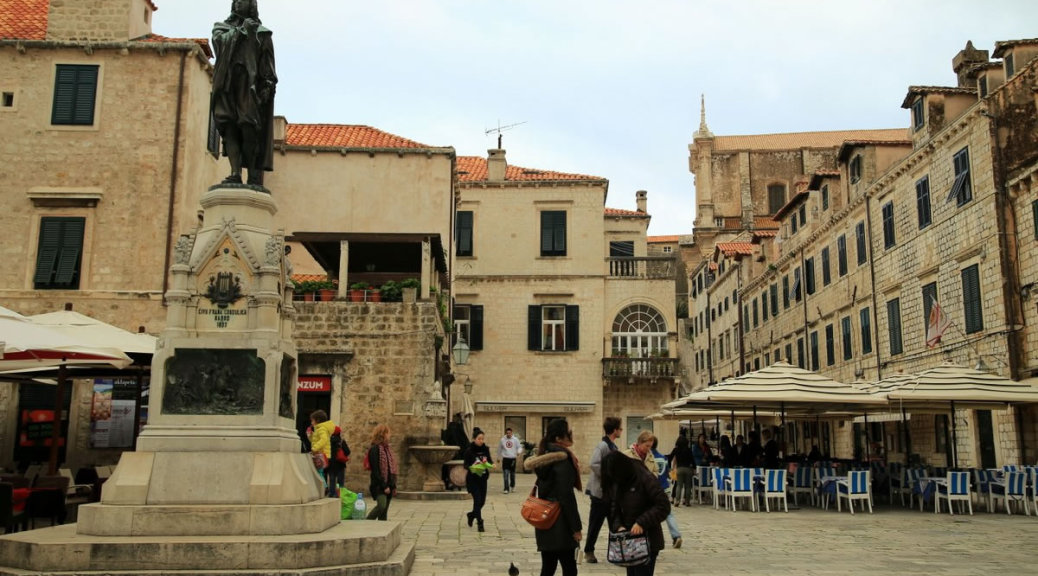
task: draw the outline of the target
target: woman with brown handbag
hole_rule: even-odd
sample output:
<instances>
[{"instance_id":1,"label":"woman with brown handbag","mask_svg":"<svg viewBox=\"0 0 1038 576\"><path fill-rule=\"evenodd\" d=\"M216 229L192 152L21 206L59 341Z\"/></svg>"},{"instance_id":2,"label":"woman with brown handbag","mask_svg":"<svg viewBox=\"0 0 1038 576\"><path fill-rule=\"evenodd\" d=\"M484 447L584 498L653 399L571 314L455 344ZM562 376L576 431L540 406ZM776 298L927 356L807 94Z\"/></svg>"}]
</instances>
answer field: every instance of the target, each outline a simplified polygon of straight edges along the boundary
<instances>
[{"instance_id":1,"label":"woman with brown handbag","mask_svg":"<svg viewBox=\"0 0 1038 576\"><path fill-rule=\"evenodd\" d=\"M524 461L524 468L535 473L537 478L536 483L540 497L560 503L561 512L551 528L535 530L537 548L542 558L541 576L553 576L561 563L563 576L577 576L576 550L582 538L582 526L574 491L582 489L578 461L570 449L573 443L571 430L566 419L555 419L549 423L545 435L538 445L535 456Z\"/></svg>"}]
</instances>

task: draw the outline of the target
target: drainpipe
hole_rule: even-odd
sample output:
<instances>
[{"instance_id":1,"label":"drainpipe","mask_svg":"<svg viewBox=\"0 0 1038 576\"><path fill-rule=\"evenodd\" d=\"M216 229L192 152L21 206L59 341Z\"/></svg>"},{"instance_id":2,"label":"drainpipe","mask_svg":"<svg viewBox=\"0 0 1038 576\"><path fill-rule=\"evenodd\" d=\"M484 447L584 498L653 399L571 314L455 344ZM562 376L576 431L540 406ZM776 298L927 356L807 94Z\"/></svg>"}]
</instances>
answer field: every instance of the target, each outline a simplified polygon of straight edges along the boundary
<instances>
[{"instance_id":1,"label":"drainpipe","mask_svg":"<svg viewBox=\"0 0 1038 576\"><path fill-rule=\"evenodd\" d=\"M181 52L180 59L176 109L170 175L167 215L167 231L166 246L162 271L162 303L166 305L165 296L169 288L169 273L175 236L174 221L176 198L177 180L179 168L179 148L182 114L183 116L183 93L187 52Z\"/></svg>"},{"instance_id":2,"label":"drainpipe","mask_svg":"<svg viewBox=\"0 0 1038 576\"><path fill-rule=\"evenodd\" d=\"M811 362L812 358L811 354L809 334L808 314L806 266L805 267L804 249L802 244L800 251L800 256L801 282L800 289L803 295L803 315L804 337L805 363L805 369L810 370Z\"/></svg>"},{"instance_id":3,"label":"drainpipe","mask_svg":"<svg viewBox=\"0 0 1038 576\"><path fill-rule=\"evenodd\" d=\"M745 322L750 319L741 317L743 313L742 284L743 258L739 258L739 268L737 272L737 289L738 299L736 303L736 308L738 312L739 320L737 323L737 332L739 348L739 360L738 369L740 370L746 365L745 342L745 334L743 328Z\"/></svg>"},{"instance_id":4,"label":"drainpipe","mask_svg":"<svg viewBox=\"0 0 1038 576\"><path fill-rule=\"evenodd\" d=\"M881 356L881 352L878 343L878 303L876 291L876 280L874 254L874 248L871 243L871 213L870 198L867 194L865 198L866 214L866 244L868 251L867 262L869 267L871 287L872 311L872 327L871 336L876 357L877 380L883 379Z\"/></svg>"}]
</instances>

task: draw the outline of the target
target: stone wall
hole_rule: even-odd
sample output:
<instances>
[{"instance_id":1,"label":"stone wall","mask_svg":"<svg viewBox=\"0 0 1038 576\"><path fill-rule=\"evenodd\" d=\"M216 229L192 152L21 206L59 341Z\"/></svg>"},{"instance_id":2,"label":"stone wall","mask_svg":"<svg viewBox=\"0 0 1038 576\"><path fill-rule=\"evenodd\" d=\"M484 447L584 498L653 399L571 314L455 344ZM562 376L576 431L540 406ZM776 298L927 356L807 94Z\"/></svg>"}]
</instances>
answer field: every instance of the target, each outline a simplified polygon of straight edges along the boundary
<instances>
[{"instance_id":1,"label":"stone wall","mask_svg":"<svg viewBox=\"0 0 1038 576\"><path fill-rule=\"evenodd\" d=\"M150 33L151 15L154 5L148 0L49 0L50 7L48 15L47 39L66 41L124 41Z\"/></svg>"}]
</instances>

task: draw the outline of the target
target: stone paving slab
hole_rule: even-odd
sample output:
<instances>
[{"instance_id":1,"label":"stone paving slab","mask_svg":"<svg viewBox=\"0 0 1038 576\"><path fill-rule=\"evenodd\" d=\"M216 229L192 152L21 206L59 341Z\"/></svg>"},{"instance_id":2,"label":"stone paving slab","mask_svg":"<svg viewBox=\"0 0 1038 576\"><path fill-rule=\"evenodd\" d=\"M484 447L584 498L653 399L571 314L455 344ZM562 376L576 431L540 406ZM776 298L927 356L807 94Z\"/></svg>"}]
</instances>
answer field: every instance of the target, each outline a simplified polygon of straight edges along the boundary
<instances>
[{"instance_id":1,"label":"stone paving slab","mask_svg":"<svg viewBox=\"0 0 1038 576\"><path fill-rule=\"evenodd\" d=\"M853 574L880 575L928 574L973 575L982 573L1003 575L1034 574L1038 571L1038 516L988 514L986 504L974 507L975 516L934 514L932 508L925 512L880 504L873 514L819 509L808 506L786 512L715 511L710 505L695 505L674 509L685 542L680 550L668 548L660 554L656 575L700 574L767 574L813 576ZM465 524L465 512L470 509L469 501L394 501L388 518L403 523L403 539L417 544L412 576L505 576L510 562L515 562L523 576L537 576L540 564L532 528L519 517L519 508L533 481L533 475L519 474L516 492L503 495L497 474L491 478L488 500L484 513L486 532L481 534ZM605 563L605 531L596 545L600 564L579 564L579 574L624 574L623 569ZM589 499L582 495L578 500L586 527Z\"/></svg>"}]
</instances>

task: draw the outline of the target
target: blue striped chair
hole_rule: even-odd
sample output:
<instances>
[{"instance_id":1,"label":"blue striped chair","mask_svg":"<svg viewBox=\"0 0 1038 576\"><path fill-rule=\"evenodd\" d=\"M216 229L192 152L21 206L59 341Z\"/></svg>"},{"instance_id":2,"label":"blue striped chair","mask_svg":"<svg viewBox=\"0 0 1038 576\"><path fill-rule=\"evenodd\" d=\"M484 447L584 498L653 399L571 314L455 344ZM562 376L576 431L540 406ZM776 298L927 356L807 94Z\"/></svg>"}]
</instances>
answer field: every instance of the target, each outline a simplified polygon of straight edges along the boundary
<instances>
[{"instance_id":1,"label":"blue striped chair","mask_svg":"<svg viewBox=\"0 0 1038 576\"><path fill-rule=\"evenodd\" d=\"M978 498L978 503L988 498L990 483L996 480L994 473L990 470L979 468L972 469L973 481L973 492Z\"/></svg>"},{"instance_id":2,"label":"blue striped chair","mask_svg":"<svg viewBox=\"0 0 1038 576\"><path fill-rule=\"evenodd\" d=\"M870 514L872 513L872 509L870 479L870 472L866 470L850 471L846 480L841 480L836 483L837 495L837 505L838 511L841 511L841 500L846 499L851 513L854 513L853 506L854 500L862 500L868 504Z\"/></svg>"},{"instance_id":3,"label":"blue striped chair","mask_svg":"<svg viewBox=\"0 0 1038 576\"><path fill-rule=\"evenodd\" d=\"M751 510L756 512L756 500L754 492L753 470L748 468L729 469L729 485L727 488L727 497L732 511L736 512L736 498L748 498Z\"/></svg>"},{"instance_id":4,"label":"blue striped chair","mask_svg":"<svg viewBox=\"0 0 1038 576\"><path fill-rule=\"evenodd\" d=\"M923 501L923 495L920 489L919 480L927 475L925 468L910 468L905 470L905 477L902 495L902 503L904 506L904 496L906 493L909 497L909 505L911 508L914 504L914 497L918 496L920 500L920 508L922 511Z\"/></svg>"},{"instance_id":5,"label":"blue striped chair","mask_svg":"<svg viewBox=\"0 0 1038 576\"><path fill-rule=\"evenodd\" d=\"M1023 469L1027 476L1027 488L1032 502L1036 511L1036 516L1038 516L1038 466L1024 466Z\"/></svg>"},{"instance_id":6,"label":"blue striped chair","mask_svg":"<svg viewBox=\"0 0 1038 576\"><path fill-rule=\"evenodd\" d=\"M1018 502L1022 503L1026 513L1029 517L1029 508L1027 499L1026 484L1026 473L1020 472L1008 471L1004 476L1002 483L991 483L989 495L989 510L993 512L996 508L996 500L1002 500L1007 514L1011 514L1011 502Z\"/></svg>"},{"instance_id":7,"label":"blue striped chair","mask_svg":"<svg viewBox=\"0 0 1038 576\"><path fill-rule=\"evenodd\" d=\"M714 509L718 509L722 500L727 508L727 490L725 484L725 477L729 475L732 469L716 467L711 469L713 476L712 489Z\"/></svg>"},{"instance_id":8,"label":"blue striped chair","mask_svg":"<svg viewBox=\"0 0 1038 576\"><path fill-rule=\"evenodd\" d=\"M716 468L712 466L699 466L695 477L693 481L693 489L697 503L703 503L703 494L710 495L713 491L713 470Z\"/></svg>"},{"instance_id":9,"label":"blue striped chair","mask_svg":"<svg viewBox=\"0 0 1038 576\"><path fill-rule=\"evenodd\" d=\"M773 498L777 499L781 497L785 513L788 512L788 504L786 488L786 481L787 471L784 469L767 469L765 478L763 493L766 511L770 512L769 500Z\"/></svg>"},{"instance_id":10,"label":"blue striped chair","mask_svg":"<svg viewBox=\"0 0 1038 576\"><path fill-rule=\"evenodd\" d=\"M973 515L969 476L969 472L964 471L956 472L947 472L946 481L946 485L938 483L934 494L935 508L935 514L940 512L940 503L942 499L947 500L948 504L949 513L953 515L953 501L965 502L969 509L970 515Z\"/></svg>"},{"instance_id":11,"label":"blue striped chair","mask_svg":"<svg viewBox=\"0 0 1038 576\"><path fill-rule=\"evenodd\" d=\"M1011 465L1003 465L1002 468L1004 474L1011 472L1018 472L1019 470L1017 465L1013 465L1009 464Z\"/></svg>"},{"instance_id":12,"label":"blue striped chair","mask_svg":"<svg viewBox=\"0 0 1038 576\"><path fill-rule=\"evenodd\" d=\"M813 470L810 466L800 465L795 471L793 484L789 490L793 494L795 505L799 505L797 496L801 493L807 493L810 500L813 505L815 501L815 486L813 482Z\"/></svg>"}]
</instances>

